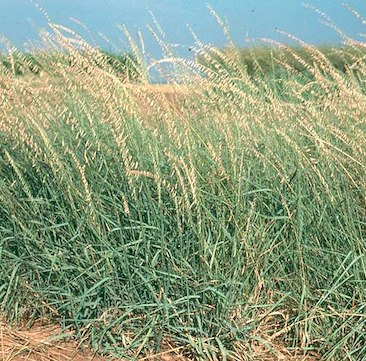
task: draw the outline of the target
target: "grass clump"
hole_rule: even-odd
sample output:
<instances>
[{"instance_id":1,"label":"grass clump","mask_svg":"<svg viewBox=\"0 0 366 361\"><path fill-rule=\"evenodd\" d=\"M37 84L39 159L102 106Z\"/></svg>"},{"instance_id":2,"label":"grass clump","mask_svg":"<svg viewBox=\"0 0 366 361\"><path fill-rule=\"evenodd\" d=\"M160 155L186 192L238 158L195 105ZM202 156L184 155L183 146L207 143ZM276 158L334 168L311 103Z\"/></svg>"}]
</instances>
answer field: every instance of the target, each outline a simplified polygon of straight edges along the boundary
<instances>
[{"instance_id":1,"label":"grass clump","mask_svg":"<svg viewBox=\"0 0 366 361\"><path fill-rule=\"evenodd\" d=\"M12 322L45 318L73 330L78 339L87 339L94 349L116 356L133 358L159 352L169 345L189 357L200 359L253 359L266 356L279 357L319 355L325 359L345 358L359 361L365 353L366 261L366 187L365 166L366 133L365 61L357 57L358 73L340 71L315 48L309 46L302 49L312 60L299 56L298 61L312 76L311 82L287 66L281 79L266 77L260 72L251 75L238 57L239 52L221 54L219 63L212 54L220 51L197 42L197 53L215 65L214 69L197 62L180 59L166 59L184 68L182 80L177 73L173 99L148 85L137 85L117 76L106 61L104 68L96 61L104 56L97 50L89 53L74 48L58 33L58 39L76 58L72 65L44 61L44 76L24 78L10 72L2 74L1 83L4 90L0 110L0 306L2 315Z\"/></svg>"},{"instance_id":2,"label":"grass clump","mask_svg":"<svg viewBox=\"0 0 366 361\"><path fill-rule=\"evenodd\" d=\"M214 69L216 63L221 63L220 66L225 67L225 61L221 58L226 55L232 57L236 52L236 60L241 66L245 68L249 76L254 77L259 75L266 78L276 77L280 79L287 76L288 72L300 74L307 77L311 77L311 68L317 63L314 58L314 54L306 50L305 46L286 46L282 44L276 47L264 46L260 46L238 50L229 48L223 49L219 52L216 50L209 54L198 56L197 61L206 66ZM361 43L350 43L343 46L336 46L324 45L315 47L319 56L324 57L329 64L336 70L345 74L352 73L353 76L362 76L358 67L359 62L364 62L366 54L365 48Z\"/></svg>"}]
</instances>

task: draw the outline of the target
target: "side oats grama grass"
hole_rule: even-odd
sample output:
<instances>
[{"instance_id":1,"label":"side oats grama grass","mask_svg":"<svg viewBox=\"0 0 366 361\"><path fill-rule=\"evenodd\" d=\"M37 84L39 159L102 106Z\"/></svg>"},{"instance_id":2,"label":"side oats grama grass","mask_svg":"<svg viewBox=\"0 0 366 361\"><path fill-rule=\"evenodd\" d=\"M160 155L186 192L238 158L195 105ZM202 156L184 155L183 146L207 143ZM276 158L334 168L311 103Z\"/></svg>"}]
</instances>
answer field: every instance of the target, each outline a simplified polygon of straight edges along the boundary
<instances>
[{"instance_id":1,"label":"side oats grama grass","mask_svg":"<svg viewBox=\"0 0 366 361\"><path fill-rule=\"evenodd\" d=\"M270 68L256 58L256 49L244 54L239 48L217 49L196 40L195 59L180 59L165 43L166 57L147 66L135 42L126 29L134 54L123 62L87 44L75 32L51 23L52 31L41 33L46 47L27 56L11 48L5 62L0 63L0 316L12 325L43 319L73 331L74 338L105 354L133 359L160 352L169 346L191 359L241 360L289 357L360 360L366 355L366 94L365 43L347 39L344 48L333 49L333 61L322 50L300 42L298 49L271 42ZM154 87L149 81L150 66L165 73L171 85ZM346 67L336 67L334 59L347 59Z\"/></svg>"}]
</instances>

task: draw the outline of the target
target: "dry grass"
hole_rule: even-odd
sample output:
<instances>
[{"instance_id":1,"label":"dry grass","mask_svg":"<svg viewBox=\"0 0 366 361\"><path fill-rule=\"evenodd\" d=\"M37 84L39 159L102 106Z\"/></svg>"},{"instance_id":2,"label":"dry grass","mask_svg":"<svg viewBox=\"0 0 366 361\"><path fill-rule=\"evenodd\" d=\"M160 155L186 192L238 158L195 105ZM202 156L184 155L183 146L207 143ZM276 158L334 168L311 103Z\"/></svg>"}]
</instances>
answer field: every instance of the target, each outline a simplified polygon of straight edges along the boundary
<instances>
[{"instance_id":1,"label":"dry grass","mask_svg":"<svg viewBox=\"0 0 366 361\"><path fill-rule=\"evenodd\" d=\"M31 329L23 328L13 329L3 323L0 326L0 357L2 361L67 361L71 360L78 361L102 361L106 358L97 357L89 350L79 351L79 345L74 341L68 340L60 341L61 330L58 326L50 325L35 324ZM63 337L68 336L64 334Z\"/></svg>"}]
</instances>

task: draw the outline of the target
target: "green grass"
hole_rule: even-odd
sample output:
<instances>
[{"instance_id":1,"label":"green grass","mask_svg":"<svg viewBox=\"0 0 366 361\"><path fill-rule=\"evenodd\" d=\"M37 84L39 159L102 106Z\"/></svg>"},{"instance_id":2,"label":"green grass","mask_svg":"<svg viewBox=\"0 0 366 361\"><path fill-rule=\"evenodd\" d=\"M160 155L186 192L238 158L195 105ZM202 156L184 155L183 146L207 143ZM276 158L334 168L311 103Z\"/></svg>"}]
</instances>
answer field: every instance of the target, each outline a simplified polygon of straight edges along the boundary
<instances>
[{"instance_id":1,"label":"green grass","mask_svg":"<svg viewBox=\"0 0 366 361\"><path fill-rule=\"evenodd\" d=\"M75 62L81 61L80 54L74 55L73 51L69 52L68 51L62 52L58 49L54 49L53 51L39 50L33 53L17 51L11 51L7 54L0 52L0 74L11 74L19 77L32 75L35 76L40 76L42 72L47 72L55 67L59 67L63 63L64 69L75 68ZM76 66L82 65L85 72L90 67L99 67L104 69L108 68L113 75L123 79L125 78L132 82L139 82L141 78L139 72L141 68L132 54L114 53L102 50L97 51L98 56L96 57L96 52L90 52L90 48L82 50L82 57L83 63Z\"/></svg>"},{"instance_id":2,"label":"green grass","mask_svg":"<svg viewBox=\"0 0 366 361\"><path fill-rule=\"evenodd\" d=\"M226 63L222 57L228 54L236 53L237 60L240 65L245 68L248 74L252 77L260 75L261 77L270 78L274 77L280 79L288 75L289 69L294 74L300 74L312 79L311 69L316 63L312 53L301 45L293 46L288 46L281 44L279 48L272 45L272 47L266 46L249 47L244 49L228 48L223 49L219 52L215 51L208 54L203 54L198 57L197 61L208 67L214 68L214 62L219 62L222 67L225 67ZM362 71L359 72L358 62L363 63L366 56L366 50L363 45L356 43L351 43L341 46L322 45L316 47L319 55L324 56L334 69L342 73L352 73L353 77L362 76Z\"/></svg>"},{"instance_id":3,"label":"green grass","mask_svg":"<svg viewBox=\"0 0 366 361\"><path fill-rule=\"evenodd\" d=\"M159 93L149 94L127 85L108 67L82 62L86 55L82 52L75 55L77 60L71 67L52 62L44 78L24 80L9 73L3 75L5 97L0 107L0 307L3 318L14 323L26 320L30 323L42 317L75 331L75 338L88 340L94 349L117 356L133 358L160 350L167 339L189 357L200 359L254 359L260 344L274 357L279 349L303 356L317 354L326 359L361 360L366 353L366 197L366 132L365 61L359 56L358 74L344 73L318 57L316 49L308 49L312 62L307 64L311 80L288 69L281 79L264 77L260 72L251 77L236 54L223 54L213 70L198 63L182 61L185 73L205 74L202 81L194 85L183 101L169 102ZM201 48L199 52L211 56L213 49Z\"/></svg>"}]
</instances>

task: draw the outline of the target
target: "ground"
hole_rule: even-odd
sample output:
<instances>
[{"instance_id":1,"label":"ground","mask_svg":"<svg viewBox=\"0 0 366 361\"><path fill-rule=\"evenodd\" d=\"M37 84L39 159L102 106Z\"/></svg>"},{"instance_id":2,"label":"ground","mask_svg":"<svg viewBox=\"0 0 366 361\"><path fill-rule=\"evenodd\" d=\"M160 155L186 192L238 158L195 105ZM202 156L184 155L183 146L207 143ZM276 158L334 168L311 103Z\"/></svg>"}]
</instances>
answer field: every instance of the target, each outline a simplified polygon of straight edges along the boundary
<instances>
[{"instance_id":1,"label":"ground","mask_svg":"<svg viewBox=\"0 0 366 361\"><path fill-rule=\"evenodd\" d=\"M10 327L4 323L0 323L0 360L5 361L103 361L111 360L110 358L99 356L87 349L81 350L80 344L74 341L68 340L60 340L61 329L57 326L44 325L40 323L34 324L31 328L23 327L15 329ZM321 358L294 356L279 346L271 356L263 346L258 346L254 360L273 361L317 361ZM180 355L181 348L173 348L156 355L147 356L139 358L139 361L191 361L192 359ZM247 356L243 355L242 360L252 360ZM124 360L111 359L114 361L122 361Z\"/></svg>"},{"instance_id":2,"label":"ground","mask_svg":"<svg viewBox=\"0 0 366 361\"><path fill-rule=\"evenodd\" d=\"M37 323L31 328L22 327L17 329L11 328L4 323L0 323L0 360L3 361L88 361L107 361L106 357L98 356L89 350L84 348L82 352L80 345L74 341L69 341L60 340L61 330L56 326L44 325ZM156 355L141 358L140 361L190 361L184 358L172 350L169 350Z\"/></svg>"}]
</instances>

